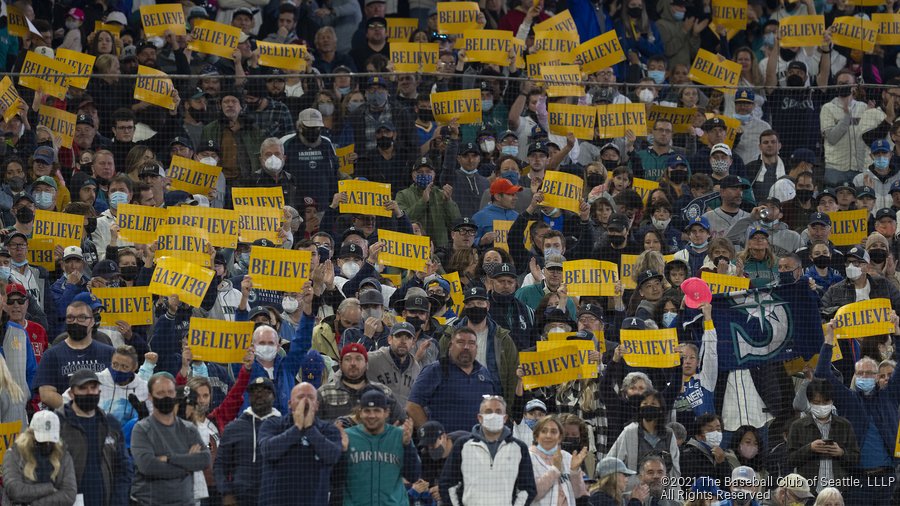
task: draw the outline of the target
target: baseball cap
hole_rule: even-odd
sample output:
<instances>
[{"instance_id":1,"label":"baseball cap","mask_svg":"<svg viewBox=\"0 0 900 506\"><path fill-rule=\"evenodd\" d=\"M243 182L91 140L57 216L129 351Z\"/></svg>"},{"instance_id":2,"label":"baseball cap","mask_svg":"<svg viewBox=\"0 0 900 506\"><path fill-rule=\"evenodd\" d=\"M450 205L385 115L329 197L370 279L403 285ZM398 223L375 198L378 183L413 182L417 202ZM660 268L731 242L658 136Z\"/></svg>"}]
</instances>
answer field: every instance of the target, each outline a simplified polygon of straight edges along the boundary
<instances>
[{"instance_id":1,"label":"baseball cap","mask_svg":"<svg viewBox=\"0 0 900 506\"><path fill-rule=\"evenodd\" d=\"M597 475L599 479L615 473L621 473L627 475L633 475L637 474L635 471L628 469L622 460L614 457L604 457L597 465Z\"/></svg>"},{"instance_id":2,"label":"baseball cap","mask_svg":"<svg viewBox=\"0 0 900 506\"><path fill-rule=\"evenodd\" d=\"M500 135L496 137L497 141L502 141L505 139L509 137L513 137L518 138L516 133L514 131L510 130L504 130Z\"/></svg>"},{"instance_id":3,"label":"baseball cap","mask_svg":"<svg viewBox=\"0 0 900 506\"><path fill-rule=\"evenodd\" d=\"M344 356L350 353L357 353L361 354L365 359L367 363L368 359L368 354L366 348L362 344L358 343L349 343L341 349L340 357L342 360Z\"/></svg>"},{"instance_id":4,"label":"baseball cap","mask_svg":"<svg viewBox=\"0 0 900 506\"><path fill-rule=\"evenodd\" d=\"M444 426L439 422L431 420L425 423L418 430L418 447L423 448L430 448L434 446L442 434L446 433Z\"/></svg>"},{"instance_id":5,"label":"baseball cap","mask_svg":"<svg viewBox=\"0 0 900 506\"><path fill-rule=\"evenodd\" d=\"M557 254L551 254L545 258L544 268L562 268L563 264L566 260L564 256Z\"/></svg>"},{"instance_id":6,"label":"baseball cap","mask_svg":"<svg viewBox=\"0 0 900 506\"><path fill-rule=\"evenodd\" d=\"M75 387L82 386L88 383L94 382L99 383L99 379L95 372L88 369L79 369L69 377L69 387Z\"/></svg>"},{"instance_id":7,"label":"baseball cap","mask_svg":"<svg viewBox=\"0 0 900 506\"><path fill-rule=\"evenodd\" d=\"M501 177L494 180L490 187L490 191L491 195L504 194L508 195L515 194L523 190L522 186L512 184L510 181Z\"/></svg>"},{"instance_id":8,"label":"baseball cap","mask_svg":"<svg viewBox=\"0 0 900 506\"><path fill-rule=\"evenodd\" d=\"M480 150L475 143L470 142L462 145L461 146L459 151L459 155L464 155L470 153L480 154Z\"/></svg>"},{"instance_id":9,"label":"baseball cap","mask_svg":"<svg viewBox=\"0 0 900 506\"><path fill-rule=\"evenodd\" d=\"M19 283L14 282L7 284L6 291L6 295L10 295L14 293L27 297L27 293L23 285Z\"/></svg>"},{"instance_id":10,"label":"baseball cap","mask_svg":"<svg viewBox=\"0 0 900 506\"><path fill-rule=\"evenodd\" d=\"M187 136L176 136L170 141L169 146L171 147L179 144L184 146L192 150L193 150L193 143L191 139Z\"/></svg>"},{"instance_id":11,"label":"baseball cap","mask_svg":"<svg viewBox=\"0 0 900 506\"><path fill-rule=\"evenodd\" d=\"M247 7L240 7L236 9L235 9L233 13L233 17L234 16L241 14L246 15L250 17L254 17L254 11L251 9Z\"/></svg>"},{"instance_id":12,"label":"baseball cap","mask_svg":"<svg viewBox=\"0 0 900 506\"><path fill-rule=\"evenodd\" d=\"M159 164L153 163L143 165L139 174L139 178L150 177L166 177L165 173L165 169ZM86 180L83 186L88 184L87 180L88 181L93 181L94 186L98 185L94 179L90 179Z\"/></svg>"},{"instance_id":13,"label":"baseball cap","mask_svg":"<svg viewBox=\"0 0 900 506\"><path fill-rule=\"evenodd\" d=\"M693 219L687 222L683 230L684 232L688 232L693 226L698 225L702 227L708 231L711 229L709 221L705 216L698 216Z\"/></svg>"},{"instance_id":14,"label":"baseball cap","mask_svg":"<svg viewBox=\"0 0 900 506\"><path fill-rule=\"evenodd\" d=\"M676 154L669 157L667 164L668 167L675 167L679 165L683 165L688 168L691 168L687 160L684 156L680 154Z\"/></svg>"},{"instance_id":15,"label":"baseball cap","mask_svg":"<svg viewBox=\"0 0 900 506\"><path fill-rule=\"evenodd\" d=\"M744 179L738 176L730 174L720 180L719 183L720 188L733 188L738 187L744 189L750 188L749 183Z\"/></svg>"},{"instance_id":16,"label":"baseball cap","mask_svg":"<svg viewBox=\"0 0 900 506\"><path fill-rule=\"evenodd\" d=\"M219 153L220 151L219 145L217 141L211 138L203 142L201 142L196 151L199 153L210 151L215 153Z\"/></svg>"},{"instance_id":17,"label":"baseball cap","mask_svg":"<svg viewBox=\"0 0 900 506\"><path fill-rule=\"evenodd\" d=\"M870 258L868 253L863 247L855 246L846 253L846 259L852 257L857 259L866 263L870 263Z\"/></svg>"},{"instance_id":18,"label":"baseball cap","mask_svg":"<svg viewBox=\"0 0 900 506\"><path fill-rule=\"evenodd\" d=\"M32 186L34 187L38 184L44 184L58 190L58 185L56 181L52 178L48 176L42 176L37 178L34 182Z\"/></svg>"},{"instance_id":19,"label":"baseball cap","mask_svg":"<svg viewBox=\"0 0 900 506\"><path fill-rule=\"evenodd\" d=\"M623 330L646 330L646 325L644 320L639 318L633 317L628 317L623 320L621 328Z\"/></svg>"},{"instance_id":20,"label":"baseball cap","mask_svg":"<svg viewBox=\"0 0 900 506\"><path fill-rule=\"evenodd\" d=\"M307 108L299 113L298 120L301 125L307 127L324 127L322 115L317 109Z\"/></svg>"},{"instance_id":21,"label":"baseball cap","mask_svg":"<svg viewBox=\"0 0 900 506\"><path fill-rule=\"evenodd\" d=\"M885 152L883 153L891 152L891 147L887 140L883 139L880 139L875 141L871 144L870 149L872 154L880 153Z\"/></svg>"},{"instance_id":22,"label":"baseball cap","mask_svg":"<svg viewBox=\"0 0 900 506\"><path fill-rule=\"evenodd\" d=\"M714 117L709 119L708 119L703 123L702 128L704 131L708 131L714 128L720 128L727 129L727 126L722 118Z\"/></svg>"},{"instance_id":23,"label":"baseball cap","mask_svg":"<svg viewBox=\"0 0 900 506\"><path fill-rule=\"evenodd\" d=\"M806 64L800 61L794 60L789 63L787 69L790 70L794 69L803 71L804 73L808 73L808 70Z\"/></svg>"},{"instance_id":24,"label":"baseball cap","mask_svg":"<svg viewBox=\"0 0 900 506\"><path fill-rule=\"evenodd\" d=\"M359 302L361 306L366 306L377 305L381 306L384 305L384 300L383 296L379 290L366 290L358 294Z\"/></svg>"},{"instance_id":25,"label":"baseball cap","mask_svg":"<svg viewBox=\"0 0 900 506\"><path fill-rule=\"evenodd\" d=\"M585 303L578 311L576 316L580 318L583 314L588 314L593 316L600 320L604 320L604 312L603 308L599 305L594 303Z\"/></svg>"},{"instance_id":26,"label":"baseball cap","mask_svg":"<svg viewBox=\"0 0 900 506\"><path fill-rule=\"evenodd\" d=\"M269 247L275 247L276 245L274 242L268 239L264 238L254 240L251 244L254 246Z\"/></svg>"},{"instance_id":27,"label":"baseball cap","mask_svg":"<svg viewBox=\"0 0 900 506\"><path fill-rule=\"evenodd\" d=\"M366 86L367 88L375 86L387 87L387 84L383 78L379 76L370 76L366 81ZM367 23L369 23L373 20L369 19ZM376 19L384 19L382 18L373 18Z\"/></svg>"},{"instance_id":28,"label":"baseball cap","mask_svg":"<svg viewBox=\"0 0 900 506\"><path fill-rule=\"evenodd\" d=\"M900 191L900 180L897 180L892 183L890 187L889 194L891 194L897 191Z\"/></svg>"},{"instance_id":29,"label":"baseball cap","mask_svg":"<svg viewBox=\"0 0 900 506\"><path fill-rule=\"evenodd\" d=\"M48 442L57 443L60 441L60 422L58 416L53 411L43 410L35 413L32 418L29 427L34 432L34 437L37 442L44 443Z\"/></svg>"},{"instance_id":30,"label":"baseball cap","mask_svg":"<svg viewBox=\"0 0 900 506\"><path fill-rule=\"evenodd\" d=\"M128 24L127 19L124 13L119 11L113 11L107 15L106 19L106 23L118 23L124 26Z\"/></svg>"},{"instance_id":31,"label":"baseball cap","mask_svg":"<svg viewBox=\"0 0 900 506\"><path fill-rule=\"evenodd\" d=\"M464 295L464 303L465 303L471 300L488 300L487 292L486 292L485 288L478 286L474 287L466 288Z\"/></svg>"},{"instance_id":32,"label":"baseball cap","mask_svg":"<svg viewBox=\"0 0 900 506\"><path fill-rule=\"evenodd\" d=\"M274 393L275 391L275 387L273 381L267 377L257 377L252 381L248 384L247 389L250 390L256 388L264 388L268 389Z\"/></svg>"},{"instance_id":33,"label":"baseball cap","mask_svg":"<svg viewBox=\"0 0 900 506\"><path fill-rule=\"evenodd\" d=\"M684 302L687 307L694 309L698 308L700 305L711 302L712 296L710 288L708 284L700 278L692 277L684 280L680 286L681 290L685 295Z\"/></svg>"},{"instance_id":34,"label":"baseball cap","mask_svg":"<svg viewBox=\"0 0 900 506\"><path fill-rule=\"evenodd\" d=\"M30 241L29 240L28 238L24 233L16 231L12 231L6 238L5 244L8 245L12 239L17 238L15 237L20 237L26 241L26 243Z\"/></svg>"},{"instance_id":35,"label":"baseball cap","mask_svg":"<svg viewBox=\"0 0 900 506\"><path fill-rule=\"evenodd\" d=\"M373 25L377 25L379 24L385 27L387 26L387 22L385 18L377 16L366 19L366 26L369 27ZM385 3L385 0L366 0L365 6L371 3Z\"/></svg>"},{"instance_id":36,"label":"baseball cap","mask_svg":"<svg viewBox=\"0 0 900 506\"><path fill-rule=\"evenodd\" d=\"M897 215L896 211L890 208L882 208L876 212L875 216L875 220L877 221L883 218L889 218L895 221L897 220Z\"/></svg>"},{"instance_id":37,"label":"baseball cap","mask_svg":"<svg viewBox=\"0 0 900 506\"><path fill-rule=\"evenodd\" d=\"M770 191L769 196L776 199L780 202L787 202L793 200L796 196L796 190L795 183L788 178L783 178L776 181L773 185Z\"/></svg>"},{"instance_id":38,"label":"baseball cap","mask_svg":"<svg viewBox=\"0 0 900 506\"><path fill-rule=\"evenodd\" d=\"M121 273L116 262L108 259L106 259L98 262L93 268L92 273L95 276L100 276L108 279Z\"/></svg>"},{"instance_id":39,"label":"baseball cap","mask_svg":"<svg viewBox=\"0 0 900 506\"><path fill-rule=\"evenodd\" d=\"M640 273L637 278L637 285L639 288L646 282L655 279L663 280L663 276L662 274L653 270L645 270Z\"/></svg>"},{"instance_id":40,"label":"baseball cap","mask_svg":"<svg viewBox=\"0 0 900 506\"><path fill-rule=\"evenodd\" d=\"M205 8L199 6L195 6L188 11L187 20L189 23L193 19L197 17L201 17L207 19L209 18L209 15Z\"/></svg>"},{"instance_id":41,"label":"baseball cap","mask_svg":"<svg viewBox=\"0 0 900 506\"><path fill-rule=\"evenodd\" d=\"M614 214L610 216L607 226L607 229L623 230L627 230L630 220L626 215L622 214Z\"/></svg>"},{"instance_id":42,"label":"baseball cap","mask_svg":"<svg viewBox=\"0 0 900 506\"><path fill-rule=\"evenodd\" d=\"M462 228L470 228L477 231L477 225L473 222L471 218L467 217L463 217L455 223L451 231L457 231Z\"/></svg>"},{"instance_id":43,"label":"baseball cap","mask_svg":"<svg viewBox=\"0 0 900 506\"><path fill-rule=\"evenodd\" d=\"M73 298L73 302L81 302L87 304L91 309L93 311L104 308L102 301L93 294L89 292L82 292ZM95 267L94 273L96 276L96 271L97 267Z\"/></svg>"},{"instance_id":44,"label":"baseball cap","mask_svg":"<svg viewBox=\"0 0 900 506\"><path fill-rule=\"evenodd\" d=\"M412 171L415 171L422 167L427 167L435 171L435 166L431 159L426 156L422 156L424 157L417 158L415 162L412 167Z\"/></svg>"},{"instance_id":45,"label":"baseball cap","mask_svg":"<svg viewBox=\"0 0 900 506\"><path fill-rule=\"evenodd\" d=\"M864 197L868 197L873 199L877 198L876 197L875 193L872 187L864 186L856 190L856 198L859 199Z\"/></svg>"},{"instance_id":46,"label":"baseball cap","mask_svg":"<svg viewBox=\"0 0 900 506\"><path fill-rule=\"evenodd\" d=\"M414 327L410 323L406 322L400 322L392 326L390 332L391 337L401 333L407 333L411 335L411 336L415 336L416 332Z\"/></svg>"},{"instance_id":47,"label":"baseball cap","mask_svg":"<svg viewBox=\"0 0 900 506\"><path fill-rule=\"evenodd\" d=\"M338 258L356 258L363 259L362 249L355 243L349 243L342 245L339 253Z\"/></svg>"},{"instance_id":48,"label":"baseball cap","mask_svg":"<svg viewBox=\"0 0 900 506\"><path fill-rule=\"evenodd\" d=\"M546 143L539 141L535 141L530 144L528 148L527 154L530 155L535 152L542 152L545 154L549 155L549 149Z\"/></svg>"},{"instance_id":49,"label":"baseball cap","mask_svg":"<svg viewBox=\"0 0 900 506\"><path fill-rule=\"evenodd\" d=\"M67 11L67 16L82 22L84 21L84 13L82 9L78 8L72 8Z\"/></svg>"},{"instance_id":50,"label":"baseball cap","mask_svg":"<svg viewBox=\"0 0 900 506\"><path fill-rule=\"evenodd\" d=\"M85 124L94 127L93 119L90 115L84 114L79 114L76 118L76 125Z\"/></svg>"},{"instance_id":51,"label":"baseball cap","mask_svg":"<svg viewBox=\"0 0 900 506\"><path fill-rule=\"evenodd\" d=\"M749 482L751 483L755 481L757 477L756 473L751 467L747 466L741 466L734 468L731 474L731 479L732 483L740 481L745 482Z\"/></svg>"},{"instance_id":52,"label":"baseball cap","mask_svg":"<svg viewBox=\"0 0 900 506\"><path fill-rule=\"evenodd\" d=\"M398 312L405 310L414 311L430 311L430 302L426 293L420 288L416 287L410 289L407 293L404 299L398 301L393 305Z\"/></svg>"},{"instance_id":53,"label":"baseball cap","mask_svg":"<svg viewBox=\"0 0 900 506\"><path fill-rule=\"evenodd\" d=\"M396 132L396 129L391 121L386 120L382 120L384 121L379 122L376 127L376 132L379 130L386 130L392 132Z\"/></svg>"},{"instance_id":54,"label":"baseball cap","mask_svg":"<svg viewBox=\"0 0 900 506\"><path fill-rule=\"evenodd\" d=\"M815 212L810 215L809 222L810 225L814 224L831 225L831 220L829 215L825 213L819 212Z\"/></svg>"},{"instance_id":55,"label":"baseball cap","mask_svg":"<svg viewBox=\"0 0 900 506\"><path fill-rule=\"evenodd\" d=\"M798 148L791 153L790 159L791 165L795 165L800 162L805 162L815 166L816 162L816 158L815 153L811 150L807 148Z\"/></svg>"},{"instance_id":56,"label":"baseball cap","mask_svg":"<svg viewBox=\"0 0 900 506\"><path fill-rule=\"evenodd\" d=\"M317 388L321 385L324 373L325 366L325 362L320 352L311 348L306 354L301 363L300 370L300 376L302 380L311 384Z\"/></svg>"},{"instance_id":57,"label":"baseball cap","mask_svg":"<svg viewBox=\"0 0 900 506\"><path fill-rule=\"evenodd\" d=\"M360 408L387 408L387 399L384 393L379 388L373 388L363 393L360 399Z\"/></svg>"},{"instance_id":58,"label":"baseball cap","mask_svg":"<svg viewBox=\"0 0 900 506\"><path fill-rule=\"evenodd\" d=\"M735 102L746 102L753 103L755 100L755 94L753 90L749 88L741 88L737 90L734 99Z\"/></svg>"},{"instance_id":59,"label":"baseball cap","mask_svg":"<svg viewBox=\"0 0 900 506\"><path fill-rule=\"evenodd\" d=\"M747 239L751 238L757 234L764 234L768 238L770 234L766 228L760 227L750 227L747 232Z\"/></svg>"},{"instance_id":60,"label":"baseball cap","mask_svg":"<svg viewBox=\"0 0 900 506\"><path fill-rule=\"evenodd\" d=\"M41 146L36 148L33 154L34 160L39 161L45 164L52 164L55 157L55 153L52 147L46 146Z\"/></svg>"},{"instance_id":61,"label":"baseball cap","mask_svg":"<svg viewBox=\"0 0 900 506\"><path fill-rule=\"evenodd\" d=\"M836 201L837 200L836 195L836 191L830 188L825 188L819 192L815 195L815 199L817 203L824 197L830 197Z\"/></svg>"},{"instance_id":62,"label":"baseball cap","mask_svg":"<svg viewBox=\"0 0 900 506\"><path fill-rule=\"evenodd\" d=\"M69 246L64 249L63 260L64 261L75 258L82 260L84 259L82 249L77 246Z\"/></svg>"},{"instance_id":63,"label":"baseball cap","mask_svg":"<svg viewBox=\"0 0 900 506\"><path fill-rule=\"evenodd\" d=\"M809 482L802 476L795 473L791 473L779 479L778 486L790 492L791 494L799 499L808 499L814 497L810 490Z\"/></svg>"},{"instance_id":64,"label":"baseball cap","mask_svg":"<svg viewBox=\"0 0 900 506\"><path fill-rule=\"evenodd\" d=\"M539 409L547 413L547 408L545 403L539 399L532 399L526 403L524 410L525 413L529 413L535 409Z\"/></svg>"},{"instance_id":65,"label":"baseball cap","mask_svg":"<svg viewBox=\"0 0 900 506\"><path fill-rule=\"evenodd\" d=\"M731 148L726 144L722 143L718 143L713 146L710 152L710 155L720 152L725 154L730 157L733 156Z\"/></svg>"},{"instance_id":66,"label":"baseball cap","mask_svg":"<svg viewBox=\"0 0 900 506\"><path fill-rule=\"evenodd\" d=\"M506 263L502 263L497 267L491 275L491 280L502 276L510 276L516 279L517 274L512 264Z\"/></svg>"}]
</instances>

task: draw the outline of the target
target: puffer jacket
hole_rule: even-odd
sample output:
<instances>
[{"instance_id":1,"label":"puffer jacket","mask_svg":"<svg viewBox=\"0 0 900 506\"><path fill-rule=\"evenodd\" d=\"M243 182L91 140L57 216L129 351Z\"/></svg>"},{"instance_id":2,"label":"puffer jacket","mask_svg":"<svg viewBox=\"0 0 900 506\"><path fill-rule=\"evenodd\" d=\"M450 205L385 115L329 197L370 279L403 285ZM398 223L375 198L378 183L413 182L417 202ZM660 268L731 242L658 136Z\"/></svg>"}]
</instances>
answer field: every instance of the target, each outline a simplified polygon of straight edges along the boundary
<instances>
[{"instance_id":1,"label":"puffer jacket","mask_svg":"<svg viewBox=\"0 0 900 506\"><path fill-rule=\"evenodd\" d=\"M43 506L69 506L73 504L76 498L77 490L77 483L72 458L67 452L63 453L60 470L55 480L51 483L44 482L38 483L26 478L23 473L25 462L17 447L13 445L6 452L2 467L4 486L2 490L2 506L13 506L27 504L39 504Z\"/></svg>"}]
</instances>

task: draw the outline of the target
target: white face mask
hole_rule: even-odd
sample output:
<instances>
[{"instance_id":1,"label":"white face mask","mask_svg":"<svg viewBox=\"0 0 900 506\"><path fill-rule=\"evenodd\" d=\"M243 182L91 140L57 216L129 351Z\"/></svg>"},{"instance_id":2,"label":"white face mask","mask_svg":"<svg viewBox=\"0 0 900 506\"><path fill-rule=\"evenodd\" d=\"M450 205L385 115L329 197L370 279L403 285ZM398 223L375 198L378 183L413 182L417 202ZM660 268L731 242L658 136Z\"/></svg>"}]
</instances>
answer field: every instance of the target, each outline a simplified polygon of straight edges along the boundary
<instances>
[{"instance_id":1,"label":"white face mask","mask_svg":"<svg viewBox=\"0 0 900 506\"><path fill-rule=\"evenodd\" d=\"M496 433L502 431L504 424L504 415L496 413L489 414L485 414L481 415L482 420L481 423L482 429L488 432Z\"/></svg>"},{"instance_id":2,"label":"white face mask","mask_svg":"<svg viewBox=\"0 0 900 506\"><path fill-rule=\"evenodd\" d=\"M265 168L269 171L273 173L279 173L282 169L284 163L282 159L275 155L270 155L265 161Z\"/></svg>"},{"instance_id":3,"label":"white face mask","mask_svg":"<svg viewBox=\"0 0 900 506\"><path fill-rule=\"evenodd\" d=\"M293 313L297 310L299 306L299 302L295 298L291 297L284 297L282 301L282 307L285 312L289 314Z\"/></svg>"},{"instance_id":4,"label":"white face mask","mask_svg":"<svg viewBox=\"0 0 900 506\"><path fill-rule=\"evenodd\" d=\"M491 140L485 140L480 143L480 147L482 152L485 153L493 153L495 149L495 141Z\"/></svg>"},{"instance_id":5,"label":"white face mask","mask_svg":"<svg viewBox=\"0 0 900 506\"><path fill-rule=\"evenodd\" d=\"M362 310L362 317L363 321L369 318L373 318L380 319L383 315L383 308L373 308L371 309L366 309Z\"/></svg>"},{"instance_id":6,"label":"white face mask","mask_svg":"<svg viewBox=\"0 0 900 506\"><path fill-rule=\"evenodd\" d=\"M822 405L809 404L809 411L815 418L822 419L826 418L832 414L833 410L833 403Z\"/></svg>"},{"instance_id":7,"label":"white face mask","mask_svg":"<svg viewBox=\"0 0 900 506\"><path fill-rule=\"evenodd\" d=\"M269 361L274 360L277 354L277 347L274 345L257 345L255 348L255 353L256 357L260 359L265 361Z\"/></svg>"},{"instance_id":8,"label":"white face mask","mask_svg":"<svg viewBox=\"0 0 900 506\"><path fill-rule=\"evenodd\" d=\"M341 267L341 272L345 278L350 279L354 277L359 271L361 267L358 263L350 261L346 261Z\"/></svg>"},{"instance_id":9,"label":"white face mask","mask_svg":"<svg viewBox=\"0 0 900 506\"><path fill-rule=\"evenodd\" d=\"M653 101L655 97L652 91L644 87L638 94L638 98L640 102L645 103L649 103Z\"/></svg>"},{"instance_id":10,"label":"white face mask","mask_svg":"<svg viewBox=\"0 0 900 506\"><path fill-rule=\"evenodd\" d=\"M200 158L199 162L210 166L216 166L218 162L214 157L205 157L201 159Z\"/></svg>"},{"instance_id":11,"label":"white face mask","mask_svg":"<svg viewBox=\"0 0 900 506\"><path fill-rule=\"evenodd\" d=\"M858 279L862 276L862 269L858 266L852 264L847 266L845 271L848 278L854 281Z\"/></svg>"},{"instance_id":12,"label":"white face mask","mask_svg":"<svg viewBox=\"0 0 900 506\"><path fill-rule=\"evenodd\" d=\"M668 226L671 221L671 218L666 220L659 220L655 218L651 218L652 223L657 230L665 230Z\"/></svg>"},{"instance_id":13,"label":"white face mask","mask_svg":"<svg viewBox=\"0 0 900 506\"><path fill-rule=\"evenodd\" d=\"M704 434L707 444L711 447L717 447L721 444L723 437L722 431L712 431Z\"/></svg>"}]
</instances>

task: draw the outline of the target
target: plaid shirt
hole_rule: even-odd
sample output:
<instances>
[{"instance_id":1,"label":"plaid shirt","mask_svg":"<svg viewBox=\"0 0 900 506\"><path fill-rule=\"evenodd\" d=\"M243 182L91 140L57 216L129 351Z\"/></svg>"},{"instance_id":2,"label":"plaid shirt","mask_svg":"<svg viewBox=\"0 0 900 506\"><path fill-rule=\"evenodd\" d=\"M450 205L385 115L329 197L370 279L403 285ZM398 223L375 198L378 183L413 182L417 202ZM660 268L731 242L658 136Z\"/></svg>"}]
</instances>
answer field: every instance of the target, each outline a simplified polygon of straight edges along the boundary
<instances>
[{"instance_id":1,"label":"plaid shirt","mask_svg":"<svg viewBox=\"0 0 900 506\"><path fill-rule=\"evenodd\" d=\"M246 112L246 116L253 119L256 125L265 135L265 137L282 137L289 134L295 133L295 127L288 107L282 102L269 98L266 108L262 110L253 110L248 108Z\"/></svg>"}]
</instances>

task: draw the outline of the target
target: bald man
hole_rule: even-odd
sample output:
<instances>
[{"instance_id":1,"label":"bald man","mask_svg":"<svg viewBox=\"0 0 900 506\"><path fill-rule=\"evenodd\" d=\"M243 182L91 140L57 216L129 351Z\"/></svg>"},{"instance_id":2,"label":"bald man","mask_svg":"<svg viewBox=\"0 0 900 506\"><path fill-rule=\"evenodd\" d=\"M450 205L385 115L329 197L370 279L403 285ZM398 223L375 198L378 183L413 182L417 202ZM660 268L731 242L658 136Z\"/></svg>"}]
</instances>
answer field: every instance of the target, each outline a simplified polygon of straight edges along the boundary
<instances>
[{"instance_id":1,"label":"bald man","mask_svg":"<svg viewBox=\"0 0 900 506\"><path fill-rule=\"evenodd\" d=\"M316 415L318 409L317 390L312 384L303 382L292 388L289 403L289 412L280 417L266 420L260 430L259 442L263 463L263 469L260 478L265 485L261 487L259 503L270 505L307 505L314 506L328 503L328 495L331 487L330 477L333 466L339 461L342 453L342 431L335 426L319 419ZM304 494L297 494L297 479L300 475L304 477Z\"/></svg>"}]
</instances>

